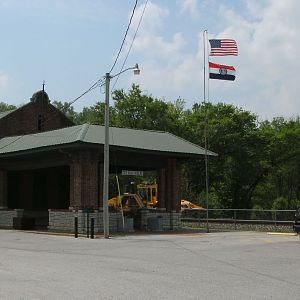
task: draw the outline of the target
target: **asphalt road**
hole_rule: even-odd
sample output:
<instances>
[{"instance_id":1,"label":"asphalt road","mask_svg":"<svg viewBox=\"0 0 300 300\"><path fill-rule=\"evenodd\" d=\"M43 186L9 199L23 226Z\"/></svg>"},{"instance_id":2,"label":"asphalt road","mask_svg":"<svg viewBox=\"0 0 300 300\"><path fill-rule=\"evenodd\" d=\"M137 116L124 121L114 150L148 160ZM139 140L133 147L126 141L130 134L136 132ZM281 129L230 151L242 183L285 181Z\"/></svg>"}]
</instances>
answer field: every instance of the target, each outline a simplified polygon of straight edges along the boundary
<instances>
[{"instance_id":1,"label":"asphalt road","mask_svg":"<svg viewBox=\"0 0 300 300\"><path fill-rule=\"evenodd\" d=\"M108 240L98 239L75 238L68 236L49 235L7 230L0 230L0 299L136 299L286 299L300 299L300 240L299 236L283 235L272 235L265 233L244 232L185 234L137 235L123 237L115 237Z\"/></svg>"}]
</instances>

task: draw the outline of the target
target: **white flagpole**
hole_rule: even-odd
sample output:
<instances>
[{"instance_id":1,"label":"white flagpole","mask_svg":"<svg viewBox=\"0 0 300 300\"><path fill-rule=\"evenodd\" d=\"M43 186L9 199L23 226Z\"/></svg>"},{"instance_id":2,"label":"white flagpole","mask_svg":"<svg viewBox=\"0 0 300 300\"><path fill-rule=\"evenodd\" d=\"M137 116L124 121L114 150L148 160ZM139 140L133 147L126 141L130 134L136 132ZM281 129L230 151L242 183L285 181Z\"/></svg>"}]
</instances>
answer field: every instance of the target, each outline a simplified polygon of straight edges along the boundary
<instances>
[{"instance_id":1,"label":"white flagpole","mask_svg":"<svg viewBox=\"0 0 300 300\"><path fill-rule=\"evenodd\" d=\"M208 100L209 90L208 92L209 86L209 80L207 76L209 70L208 69L209 65L208 52L208 41L207 37L208 31L204 29L203 34L203 39L204 61L204 93L205 115L204 135L205 153L205 179L206 201L206 228L208 233L209 231L209 220L208 222L209 213L208 208L209 210L209 206L208 181L208 163L207 144L207 136L208 114L208 110L207 106L209 99Z\"/></svg>"}]
</instances>

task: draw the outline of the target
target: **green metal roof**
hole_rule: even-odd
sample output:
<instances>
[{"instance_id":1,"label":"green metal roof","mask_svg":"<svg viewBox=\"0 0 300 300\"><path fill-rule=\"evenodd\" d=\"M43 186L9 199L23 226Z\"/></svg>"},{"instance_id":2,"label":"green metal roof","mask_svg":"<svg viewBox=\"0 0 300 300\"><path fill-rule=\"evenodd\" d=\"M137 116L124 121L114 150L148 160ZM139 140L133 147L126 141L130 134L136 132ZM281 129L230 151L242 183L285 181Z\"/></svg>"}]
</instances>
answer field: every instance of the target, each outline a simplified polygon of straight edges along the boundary
<instances>
[{"instance_id":1,"label":"green metal roof","mask_svg":"<svg viewBox=\"0 0 300 300\"><path fill-rule=\"evenodd\" d=\"M0 112L0 119L6 116L7 115L8 115L14 111L15 111L15 109L13 110L6 111L4 112Z\"/></svg>"},{"instance_id":2,"label":"green metal roof","mask_svg":"<svg viewBox=\"0 0 300 300\"><path fill-rule=\"evenodd\" d=\"M75 126L34 134L2 138L0 141L0 157L6 154L10 154L33 150L37 151L51 147L57 148L64 145L74 144L79 142L92 145L104 144L104 126L86 124ZM110 127L110 145L123 148L134 149L148 151L154 151L180 154L185 156L194 155L205 155L205 149L174 135L166 132L152 131L123 128ZM214 156L218 155L210 151L206 151L208 155Z\"/></svg>"}]
</instances>

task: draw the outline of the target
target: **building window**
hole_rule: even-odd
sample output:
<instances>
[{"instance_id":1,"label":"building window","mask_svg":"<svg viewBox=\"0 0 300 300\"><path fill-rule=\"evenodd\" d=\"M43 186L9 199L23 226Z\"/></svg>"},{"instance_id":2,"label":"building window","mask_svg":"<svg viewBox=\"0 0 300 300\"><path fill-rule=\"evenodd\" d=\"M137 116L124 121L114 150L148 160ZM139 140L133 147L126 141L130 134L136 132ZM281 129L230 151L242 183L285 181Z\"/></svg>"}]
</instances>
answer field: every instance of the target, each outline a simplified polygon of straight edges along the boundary
<instances>
[{"instance_id":1,"label":"building window","mask_svg":"<svg viewBox=\"0 0 300 300\"><path fill-rule=\"evenodd\" d=\"M37 122L38 127L38 131L43 131L44 129L44 115L40 114L38 116L38 124Z\"/></svg>"}]
</instances>

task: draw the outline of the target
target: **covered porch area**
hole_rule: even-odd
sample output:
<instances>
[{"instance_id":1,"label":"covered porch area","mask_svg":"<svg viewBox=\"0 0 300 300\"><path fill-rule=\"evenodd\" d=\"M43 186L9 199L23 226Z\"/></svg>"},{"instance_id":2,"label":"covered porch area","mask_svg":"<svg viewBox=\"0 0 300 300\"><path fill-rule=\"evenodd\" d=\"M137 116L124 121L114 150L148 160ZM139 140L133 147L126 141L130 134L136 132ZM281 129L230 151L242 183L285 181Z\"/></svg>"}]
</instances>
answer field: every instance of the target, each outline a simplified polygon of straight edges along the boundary
<instances>
[{"instance_id":1,"label":"covered porch area","mask_svg":"<svg viewBox=\"0 0 300 300\"><path fill-rule=\"evenodd\" d=\"M0 227L11 228L16 227L15 223L28 220L30 227L61 231L74 231L74 217L78 218L79 232L84 232L88 230L89 218L94 218L95 224L95 232L103 232L103 130L102 126L86 124L37 134L6 138L0 139ZM114 141L110 148L110 173L120 173L124 170L135 170L150 171L155 172L158 192L157 196L158 202L155 208L142 207L136 211L136 229L149 230L149 218L162 218L162 231L179 228L180 224L181 174L183 161L192 158L198 159L205 152L202 148L167 133L117 128L113 128ZM122 214L118 210L109 213L109 225L111 231L123 231Z\"/></svg>"}]
</instances>

